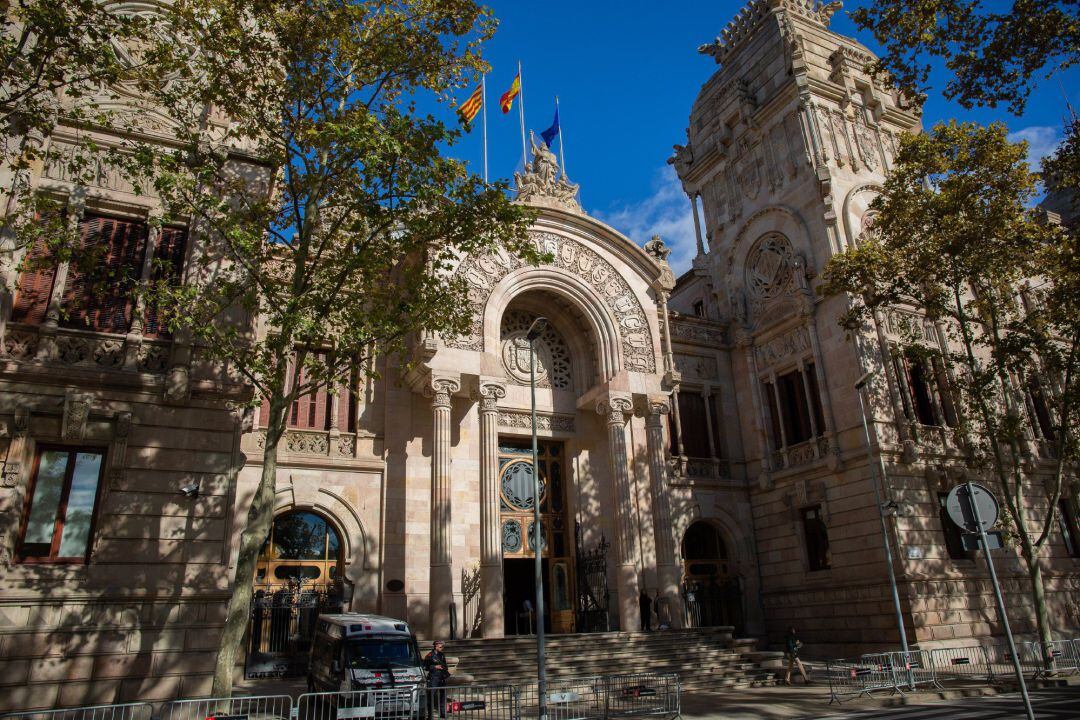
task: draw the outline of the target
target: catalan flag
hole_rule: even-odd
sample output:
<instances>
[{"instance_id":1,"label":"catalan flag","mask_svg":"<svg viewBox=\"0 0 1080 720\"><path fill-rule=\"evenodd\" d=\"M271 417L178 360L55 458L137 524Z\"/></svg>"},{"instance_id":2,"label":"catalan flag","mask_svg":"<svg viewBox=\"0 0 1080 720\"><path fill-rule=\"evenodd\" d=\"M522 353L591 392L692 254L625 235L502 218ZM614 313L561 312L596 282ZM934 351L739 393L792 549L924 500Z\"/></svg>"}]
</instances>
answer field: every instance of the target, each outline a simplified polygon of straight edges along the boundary
<instances>
[{"instance_id":1,"label":"catalan flag","mask_svg":"<svg viewBox=\"0 0 1080 720\"><path fill-rule=\"evenodd\" d=\"M457 107L457 111L466 123L471 123L482 107L483 103L483 89L481 85L478 85L471 95Z\"/></svg>"},{"instance_id":2,"label":"catalan flag","mask_svg":"<svg viewBox=\"0 0 1080 720\"><path fill-rule=\"evenodd\" d=\"M514 99L521 93L521 86L520 69L510 87L500 98L500 104L503 114L509 113L512 108Z\"/></svg>"}]
</instances>

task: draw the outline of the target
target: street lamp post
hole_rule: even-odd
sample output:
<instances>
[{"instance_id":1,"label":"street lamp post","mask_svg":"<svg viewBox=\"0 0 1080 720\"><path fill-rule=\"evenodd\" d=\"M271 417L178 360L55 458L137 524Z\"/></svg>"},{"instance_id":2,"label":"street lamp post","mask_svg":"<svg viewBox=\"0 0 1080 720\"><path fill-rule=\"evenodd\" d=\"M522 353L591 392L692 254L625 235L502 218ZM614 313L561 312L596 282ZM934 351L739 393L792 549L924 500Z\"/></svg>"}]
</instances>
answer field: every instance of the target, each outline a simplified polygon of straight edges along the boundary
<instances>
[{"instance_id":1,"label":"street lamp post","mask_svg":"<svg viewBox=\"0 0 1080 720\"><path fill-rule=\"evenodd\" d=\"M530 380L533 478L533 503L534 507L533 540L535 560L535 592L538 693L538 710L539 720L547 720L544 614L544 602L542 568L542 537L540 507L540 473L538 463L538 454L535 369L536 363L535 342L545 330L549 321L543 317L537 317L530 326L526 335L530 351Z\"/></svg>"},{"instance_id":2,"label":"street lamp post","mask_svg":"<svg viewBox=\"0 0 1080 720\"><path fill-rule=\"evenodd\" d=\"M882 485L885 477L885 470L883 461L879 452L876 464L874 461L865 404L863 398L863 391L873 372L867 372L859 378L855 385L859 401L865 441L872 475L876 504L880 521L888 574L902 649L906 656L909 650L893 564L893 560L878 478L878 464L880 466Z\"/></svg>"}]
</instances>

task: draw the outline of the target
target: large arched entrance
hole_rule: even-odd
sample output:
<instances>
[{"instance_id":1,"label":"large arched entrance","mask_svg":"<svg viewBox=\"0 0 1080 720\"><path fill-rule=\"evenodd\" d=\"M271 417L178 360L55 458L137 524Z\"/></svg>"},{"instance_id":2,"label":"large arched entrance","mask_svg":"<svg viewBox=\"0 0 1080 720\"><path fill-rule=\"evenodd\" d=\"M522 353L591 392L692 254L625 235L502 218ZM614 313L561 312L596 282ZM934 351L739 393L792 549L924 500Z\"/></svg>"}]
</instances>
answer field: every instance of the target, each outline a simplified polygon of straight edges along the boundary
<instances>
[{"instance_id":1,"label":"large arched entrance","mask_svg":"<svg viewBox=\"0 0 1080 720\"><path fill-rule=\"evenodd\" d=\"M737 634L743 630L742 594L739 577L731 572L726 545L716 527L706 521L697 521L690 525L683 537L681 548L683 563L683 580L682 589L687 627L734 626Z\"/></svg>"},{"instance_id":2,"label":"large arched entrance","mask_svg":"<svg viewBox=\"0 0 1080 720\"><path fill-rule=\"evenodd\" d=\"M246 673L248 677L279 677L304 675L307 667L307 657L319 613L342 611L345 590L342 581L342 543L338 529L323 516L308 510L294 510L277 516L257 561L249 629Z\"/></svg>"}]
</instances>

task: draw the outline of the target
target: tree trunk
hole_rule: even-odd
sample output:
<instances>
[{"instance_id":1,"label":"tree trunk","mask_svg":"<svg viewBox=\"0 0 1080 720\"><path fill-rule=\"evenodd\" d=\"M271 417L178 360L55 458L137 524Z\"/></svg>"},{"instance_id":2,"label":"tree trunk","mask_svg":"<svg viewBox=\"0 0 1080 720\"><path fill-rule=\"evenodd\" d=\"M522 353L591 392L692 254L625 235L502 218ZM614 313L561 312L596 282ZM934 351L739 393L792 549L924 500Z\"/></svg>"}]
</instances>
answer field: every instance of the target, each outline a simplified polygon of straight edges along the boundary
<instances>
[{"instance_id":1,"label":"tree trunk","mask_svg":"<svg viewBox=\"0 0 1080 720\"><path fill-rule=\"evenodd\" d=\"M1031 586L1031 594L1034 605L1042 657L1045 669L1050 669L1053 664L1053 658L1050 654L1050 644L1052 640L1051 630L1046 606L1045 591L1042 577L1039 548L1028 540L1022 543L1022 554L1026 562Z\"/></svg>"},{"instance_id":2,"label":"tree trunk","mask_svg":"<svg viewBox=\"0 0 1080 720\"><path fill-rule=\"evenodd\" d=\"M265 442L261 477L247 514L247 523L241 535L233 592L229 604L226 621L215 666L212 693L214 697L231 697L237 655L241 650L251 611L250 606L253 593L254 574L259 552L269 534L272 521L276 482L277 447L284 430L285 410L286 404L280 399L270 399L269 417Z\"/></svg>"}]
</instances>

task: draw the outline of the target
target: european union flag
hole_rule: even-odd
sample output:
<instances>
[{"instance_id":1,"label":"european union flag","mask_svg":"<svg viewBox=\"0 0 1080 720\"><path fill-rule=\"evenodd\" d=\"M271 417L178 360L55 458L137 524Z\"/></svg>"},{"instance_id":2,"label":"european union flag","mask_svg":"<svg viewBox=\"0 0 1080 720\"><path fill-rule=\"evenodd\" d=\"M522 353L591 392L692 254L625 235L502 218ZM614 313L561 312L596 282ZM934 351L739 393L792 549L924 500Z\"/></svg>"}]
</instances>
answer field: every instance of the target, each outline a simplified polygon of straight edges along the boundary
<instances>
[{"instance_id":1,"label":"european union flag","mask_svg":"<svg viewBox=\"0 0 1080 720\"><path fill-rule=\"evenodd\" d=\"M541 135L547 146L550 148L556 136L558 136L560 132L559 117L558 107L556 107L553 124L547 129L541 133Z\"/></svg>"}]
</instances>

